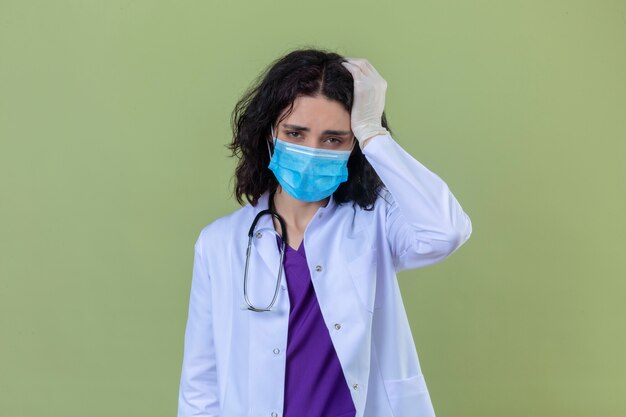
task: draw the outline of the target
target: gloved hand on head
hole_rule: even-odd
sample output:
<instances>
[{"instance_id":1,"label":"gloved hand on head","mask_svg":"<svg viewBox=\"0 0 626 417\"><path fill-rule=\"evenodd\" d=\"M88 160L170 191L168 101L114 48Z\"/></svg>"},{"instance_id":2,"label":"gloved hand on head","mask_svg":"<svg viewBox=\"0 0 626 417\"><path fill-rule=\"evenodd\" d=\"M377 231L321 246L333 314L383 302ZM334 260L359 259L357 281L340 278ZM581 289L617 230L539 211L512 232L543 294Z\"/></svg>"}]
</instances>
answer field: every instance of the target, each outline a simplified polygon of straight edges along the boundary
<instances>
[{"instance_id":1,"label":"gloved hand on head","mask_svg":"<svg viewBox=\"0 0 626 417\"><path fill-rule=\"evenodd\" d=\"M354 96L351 114L351 128L357 139L361 148L363 148L368 140L377 135L390 133L382 125L382 115L384 108L387 83L367 60L362 58L346 58L347 62L342 62L342 65L352 74L354 81Z\"/></svg>"}]
</instances>

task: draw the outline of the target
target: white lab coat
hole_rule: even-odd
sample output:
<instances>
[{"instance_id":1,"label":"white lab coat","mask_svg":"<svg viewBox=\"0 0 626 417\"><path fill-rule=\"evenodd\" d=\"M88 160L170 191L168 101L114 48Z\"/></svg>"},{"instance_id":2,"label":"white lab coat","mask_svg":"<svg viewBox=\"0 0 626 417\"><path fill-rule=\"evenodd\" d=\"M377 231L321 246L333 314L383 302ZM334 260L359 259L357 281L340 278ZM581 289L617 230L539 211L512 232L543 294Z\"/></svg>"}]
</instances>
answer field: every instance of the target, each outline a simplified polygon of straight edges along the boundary
<instances>
[{"instance_id":1,"label":"white lab coat","mask_svg":"<svg viewBox=\"0 0 626 417\"><path fill-rule=\"evenodd\" d=\"M362 151L385 185L384 198L378 199L373 210L367 211L351 204L337 204L332 197L326 207L320 207L306 229L304 237L310 274L323 317L339 360L359 417L431 417L435 416L420 364L396 277L398 271L426 266L443 260L463 244L472 232L471 222L444 181L407 153L389 134L374 137ZM267 192L255 207L249 204L203 228L196 242L178 405L178 417L205 416L242 417L278 417L283 415L286 351L290 302L284 276L273 312L256 312L244 309L243 278L249 228L256 214L269 206ZM266 307L273 298L280 260L274 235L261 229L273 227L270 216L264 215L258 223L250 256L248 292L252 305Z\"/></svg>"}]
</instances>

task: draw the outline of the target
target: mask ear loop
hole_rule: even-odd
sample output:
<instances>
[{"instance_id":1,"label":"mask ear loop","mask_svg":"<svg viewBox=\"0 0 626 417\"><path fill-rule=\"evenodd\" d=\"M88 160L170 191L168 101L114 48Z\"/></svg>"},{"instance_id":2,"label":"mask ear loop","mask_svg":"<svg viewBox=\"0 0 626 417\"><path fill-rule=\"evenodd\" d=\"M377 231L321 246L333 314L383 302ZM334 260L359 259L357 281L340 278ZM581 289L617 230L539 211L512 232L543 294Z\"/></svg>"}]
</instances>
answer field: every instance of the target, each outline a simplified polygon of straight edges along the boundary
<instances>
[{"instance_id":1,"label":"mask ear loop","mask_svg":"<svg viewBox=\"0 0 626 417\"><path fill-rule=\"evenodd\" d=\"M356 137L355 135L354 139L353 146L351 150L351 152L354 151L355 147L358 142L357 138Z\"/></svg>"},{"instance_id":2,"label":"mask ear loop","mask_svg":"<svg viewBox=\"0 0 626 417\"><path fill-rule=\"evenodd\" d=\"M272 159L272 155L268 140L267 142L266 140L267 149L268 147L268 152L270 160ZM275 137L274 132L273 125L271 126L272 140L272 141L275 146Z\"/></svg>"}]
</instances>

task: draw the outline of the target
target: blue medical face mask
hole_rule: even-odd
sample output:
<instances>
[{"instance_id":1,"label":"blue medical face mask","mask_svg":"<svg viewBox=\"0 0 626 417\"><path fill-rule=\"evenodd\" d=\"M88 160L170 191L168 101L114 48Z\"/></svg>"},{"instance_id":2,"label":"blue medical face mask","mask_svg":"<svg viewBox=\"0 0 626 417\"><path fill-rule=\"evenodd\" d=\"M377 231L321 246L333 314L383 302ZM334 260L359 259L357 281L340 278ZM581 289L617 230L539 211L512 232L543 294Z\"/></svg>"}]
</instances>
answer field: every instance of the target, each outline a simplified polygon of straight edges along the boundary
<instances>
[{"instance_id":1,"label":"blue medical face mask","mask_svg":"<svg viewBox=\"0 0 626 417\"><path fill-rule=\"evenodd\" d=\"M352 151L327 150L307 147L286 142L276 138L272 128L272 133L274 144L274 152L270 157L269 169L273 172L282 188L291 196L301 201L310 202L320 201L334 193L341 183L347 181L348 177L347 163Z\"/></svg>"}]
</instances>

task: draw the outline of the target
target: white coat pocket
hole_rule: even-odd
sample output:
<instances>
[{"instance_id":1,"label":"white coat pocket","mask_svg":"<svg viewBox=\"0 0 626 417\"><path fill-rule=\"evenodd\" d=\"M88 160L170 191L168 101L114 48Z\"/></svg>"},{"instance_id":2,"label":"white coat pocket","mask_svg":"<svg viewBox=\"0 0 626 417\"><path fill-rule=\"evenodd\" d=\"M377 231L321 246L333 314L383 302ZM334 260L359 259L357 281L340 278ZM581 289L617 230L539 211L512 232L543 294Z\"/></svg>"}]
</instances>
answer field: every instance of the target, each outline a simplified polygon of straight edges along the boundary
<instances>
[{"instance_id":1,"label":"white coat pocket","mask_svg":"<svg viewBox=\"0 0 626 417\"><path fill-rule=\"evenodd\" d=\"M423 373L408 378L391 380L390 379L384 380L385 387L394 416L403 417L435 417Z\"/></svg>"},{"instance_id":2,"label":"white coat pocket","mask_svg":"<svg viewBox=\"0 0 626 417\"><path fill-rule=\"evenodd\" d=\"M375 306L377 268L376 267L376 252L375 248L370 248L356 258L348 262L348 269L361 303L368 312L373 313Z\"/></svg>"}]
</instances>

